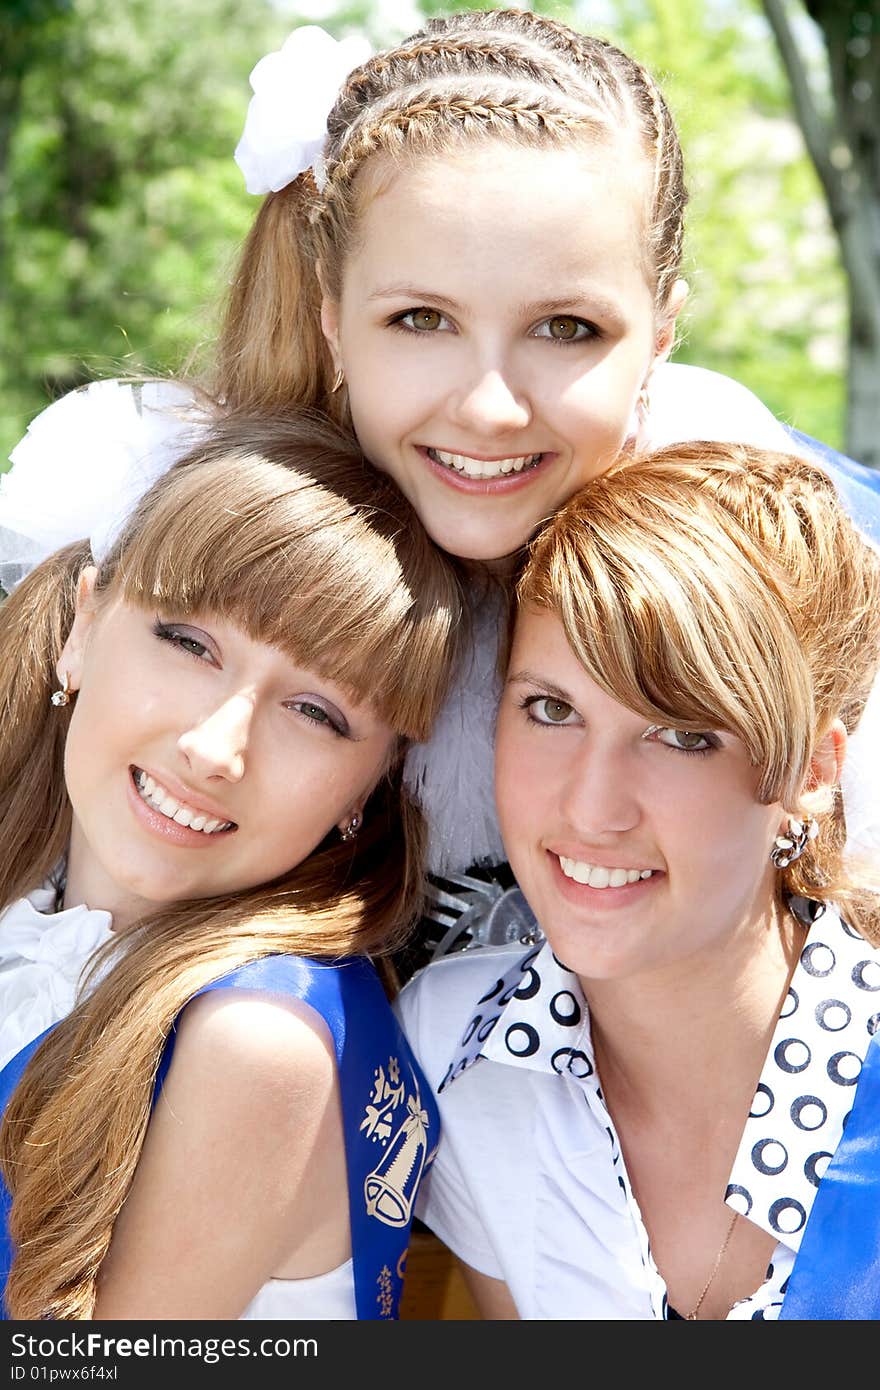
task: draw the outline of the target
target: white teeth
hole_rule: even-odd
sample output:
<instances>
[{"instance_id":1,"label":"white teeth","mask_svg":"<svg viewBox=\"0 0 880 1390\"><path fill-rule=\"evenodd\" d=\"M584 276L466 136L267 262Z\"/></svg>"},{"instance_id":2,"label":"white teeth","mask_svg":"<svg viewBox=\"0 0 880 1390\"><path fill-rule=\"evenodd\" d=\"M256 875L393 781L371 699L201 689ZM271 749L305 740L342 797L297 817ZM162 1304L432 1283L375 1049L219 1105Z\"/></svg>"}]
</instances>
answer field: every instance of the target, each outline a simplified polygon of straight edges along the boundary
<instances>
[{"instance_id":1,"label":"white teeth","mask_svg":"<svg viewBox=\"0 0 880 1390\"><path fill-rule=\"evenodd\" d=\"M559 855L559 862L566 877L592 888L603 889L610 887L617 888L652 876L653 870L645 869L608 868L604 866L594 865Z\"/></svg>"},{"instance_id":2,"label":"white teeth","mask_svg":"<svg viewBox=\"0 0 880 1390\"><path fill-rule=\"evenodd\" d=\"M480 460L431 448L428 452L434 460L471 478L484 478L491 479L514 472L519 472L538 463L543 455L539 453L488 461Z\"/></svg>"},{"instance_id":3,"label":"white teeth","mask_svg":"<svg viewBox=\"0 0 880 1390\"><path fill-rule=\"evenodd\" d=\"M141 770L137 770L135 776L135 784L140 795L151 807L175 822L210 835L218 830L231 828L234 823L211 818L178 801L150 776Z\"/></svg>"}]
</instances>

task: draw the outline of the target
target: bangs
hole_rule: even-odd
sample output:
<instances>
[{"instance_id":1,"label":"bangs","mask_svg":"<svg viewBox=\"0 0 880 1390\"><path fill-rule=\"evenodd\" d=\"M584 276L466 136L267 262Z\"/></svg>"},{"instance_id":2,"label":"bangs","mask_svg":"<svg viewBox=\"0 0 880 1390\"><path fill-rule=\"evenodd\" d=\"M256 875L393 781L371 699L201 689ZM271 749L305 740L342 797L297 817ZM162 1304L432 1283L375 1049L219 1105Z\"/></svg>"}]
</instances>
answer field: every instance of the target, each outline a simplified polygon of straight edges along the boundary
<instances>
[{"instance_id":1,"label":"bangs","mask_svg":"<svg viewBox=\"0 0 880 1390\"><path fill-rule=\"evenodd\" d=\"M648 718L690 731L721 730L740 738L760 774L758 797L765 802L780 800L803 778L809 761L814 710L809 669L785 611L738 541L690 501L667 497L659 509L632 493L590 488L590 498L574 499L537 541L518 589L518 601L557 613L570 645L591 679L621 705Z\"/></svg>"},{"instance_id":2,"label":"bangs","mask_svg":"<svg viewBox=\"0 0 880 1390\"><path fill-rule=\"evenodd\" d=\"M357 703L366 703L402 737L426 739L446 689L458 618L458 589L449 568L416 526L407 523L395 493L392 508L353 501L334 478L323 481L302 470L248 454L178 464L147 496L109 561L115 584L127 602L179 615L208 612L232 621L252 638L278 648L297 664L339 684ZM372 498L388 491L385 482L360 460L360 489Z\"/></svg>"}]
</instances>

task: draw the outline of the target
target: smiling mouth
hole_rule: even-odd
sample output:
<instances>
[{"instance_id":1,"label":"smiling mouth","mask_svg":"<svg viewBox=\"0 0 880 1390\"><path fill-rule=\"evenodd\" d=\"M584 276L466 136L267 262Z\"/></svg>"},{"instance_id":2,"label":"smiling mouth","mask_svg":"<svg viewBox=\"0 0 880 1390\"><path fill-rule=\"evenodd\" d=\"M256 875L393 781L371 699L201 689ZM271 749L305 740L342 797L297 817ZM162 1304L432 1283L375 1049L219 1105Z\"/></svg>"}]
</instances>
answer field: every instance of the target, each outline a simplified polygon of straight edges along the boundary
<instances>
[{"instance_id":1,"label":"smiling mouth","mask_svg":"<svg viewBox=\"0 0 880 1390\"><path fill-rule=\"evenodd\" d=\"M544 457L544 453L540 453L489 460L478 459L429 447L425 450L432 461L465 477L476 479L494 479L530 470L538 466Z\"/></svg>"},{"instance_id":2,"label":"smiling mouth","mask_svg":"<svg viewBox=\"0 0 880 1390\"><path fill-rule=\"evenodd\" d=\"M646 869L600 866L558 855L561 870L566 877L594 889L617 888L652 877L654 870Z\"/></svg>"},{"instance_id":3,"label":"smiling mouth","mask_svg":"<svg viewBox=\"0 0 880 1390\"><path fill-rule=\"evenodd\" d=\"M143 770L135 767L133 771L133 781L140 798L153 809L170 820L206 835L237 829L236 823L213 818L177 799Z\"/></svg>"}]
</instances>

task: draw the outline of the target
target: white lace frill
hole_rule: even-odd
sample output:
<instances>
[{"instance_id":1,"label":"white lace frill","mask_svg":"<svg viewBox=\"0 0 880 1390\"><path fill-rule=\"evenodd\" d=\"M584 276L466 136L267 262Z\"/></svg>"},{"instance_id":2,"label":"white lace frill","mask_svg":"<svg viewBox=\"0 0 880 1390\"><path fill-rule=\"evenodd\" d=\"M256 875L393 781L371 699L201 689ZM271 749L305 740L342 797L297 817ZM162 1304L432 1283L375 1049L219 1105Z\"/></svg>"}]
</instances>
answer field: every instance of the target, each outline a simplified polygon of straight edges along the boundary
<instances>
[{"instance_id":1,"label":"white lace frill","mask_svg":"<svg viewBox=\"0 0 880 1390\"><path fill-rule=\"evenodd\" d=\"M112 938L111 913L79 906L56 913L56 889L46 884L10 906L0 917L0 1068L4 1067L22 1048L71 1011L77 998L83 970L99 947Z\"/></svg>"},{"instance_id":2,"label":"white lace frill","mask_svg":"<svg viewBox=\"0 0 880 1390\"><path fill-rule=\"evenodd\" d=\"M107 379L69 393L38 414L10 456L13 468L0 478L0 585L8 593L38 563L66 544L88 538L96 562L102 562L127 518L146 490L204 434L208 422L190 390L171 381L151 381L135 384Z\"/></svg>"}]
</instances>

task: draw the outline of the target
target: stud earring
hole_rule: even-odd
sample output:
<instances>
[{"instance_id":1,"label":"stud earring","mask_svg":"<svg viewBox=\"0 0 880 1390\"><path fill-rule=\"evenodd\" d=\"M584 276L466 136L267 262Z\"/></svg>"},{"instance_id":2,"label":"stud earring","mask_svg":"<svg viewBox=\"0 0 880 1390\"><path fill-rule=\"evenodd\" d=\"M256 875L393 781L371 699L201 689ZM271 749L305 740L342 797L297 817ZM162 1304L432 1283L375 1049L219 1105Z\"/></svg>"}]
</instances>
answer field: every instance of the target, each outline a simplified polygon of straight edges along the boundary
<instances>
[{"instance_id":1,"label":"stud earring","mask_svg":"<svg viewBox=\"0 0 880 1390\"><path fill-rule=\"evenodd\" d=\"M65 671L62 688L53 692L50 697L51 704L56 707L63 707L70 704L71 696L70 675Z\"/></svg>"},{"instance_id":2,"label":"stud earring","mask_svg":"<svg viewBox=\"0 0 880 1390\"><path fill-rule=\"evenodd\" d=\"M344 830L340 832L342 841L349 842L355 838L361 826L361 818L359 814L355 813Z\"/></svg>"},{"instance_id":3,"label":"stud earring","mask_svg":"<svg viewBox=\"0 0 880 1390\"><path fill-rule=\"evenodd\" d=\"M336 372L330 389L332 394L337 393L341 388L344 382L345 378L344 370L340 367Z\"/></svg>"},{"instance_id":4,"label":"stud earring","mask_svg":"<svg viewBox=\"0 0 880 1390\"><path fill-rule=\"evenodd\" d=\"M780 870L786 868L802 855L809 841L815 839L818 834L818 825L815 819L803 820L791 816L785 834L777 836L770 854L771 863Z\"/></svg>"}]
</instances>

